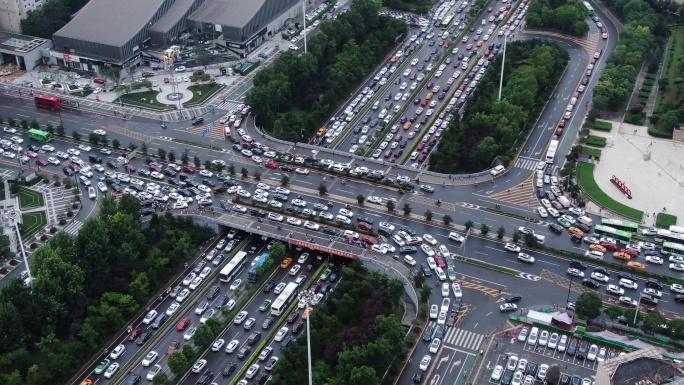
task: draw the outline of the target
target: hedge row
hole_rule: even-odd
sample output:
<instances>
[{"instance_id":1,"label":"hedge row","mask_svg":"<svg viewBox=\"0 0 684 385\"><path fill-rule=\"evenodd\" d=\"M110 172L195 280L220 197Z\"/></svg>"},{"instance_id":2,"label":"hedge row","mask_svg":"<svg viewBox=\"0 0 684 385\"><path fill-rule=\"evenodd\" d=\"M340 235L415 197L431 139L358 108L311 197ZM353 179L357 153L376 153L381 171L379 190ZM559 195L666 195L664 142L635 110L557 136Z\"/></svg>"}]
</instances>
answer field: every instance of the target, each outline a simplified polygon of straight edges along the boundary
<instances>
[{"instance_id":1,"label":"hedge row","mask_svg":"<svg viewBox=\"0 0 684 385\"><path fill-rule=\"evenodd\" d=\"M586 144L595 146L600 147L605 147L608 140L604 137L589 135L587 138Z\"/></svg>"},{"instance_id":2,"label":"hedge row","mask_svg":"<svg viewBox=\"0 0 684 385\"><path fill-rule=\"evenodd\" d=\"M648 134L654 137L660 138L671 139L672 139L673 135L672 133L658 129L654 124L650 124L648 131Z\"/></svg>"},{"instance_id":3,"label":"hedge row","mask_svg":"<svg viewBox=\"0 0 684 385\"><path fill-rule=\"evenodd\" d=\"M598 130L607 131L609 131L608 132L612 130L612 124L611 122L601 121L596 120L593 124L593 128Z\"/></svg>"}]
</instances>

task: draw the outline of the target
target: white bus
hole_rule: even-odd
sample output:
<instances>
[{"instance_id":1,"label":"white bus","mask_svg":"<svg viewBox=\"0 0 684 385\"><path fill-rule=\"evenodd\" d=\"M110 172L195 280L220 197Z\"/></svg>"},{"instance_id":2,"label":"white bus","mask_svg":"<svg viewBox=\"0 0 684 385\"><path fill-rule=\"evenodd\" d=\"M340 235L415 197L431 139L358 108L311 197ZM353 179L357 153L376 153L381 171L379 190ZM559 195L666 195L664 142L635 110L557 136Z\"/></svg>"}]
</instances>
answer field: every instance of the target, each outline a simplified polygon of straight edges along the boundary
<instances>
[{"instance_id":1,"label":"white bus","mask_svg":"<svg viewBox=\"0 0 684 385\"><path fill-rule=\"evenodd\" d=\"M294 282L290 282L285 288L278 297L272 305L271 310L271 315L280 316L283 312L291 303L295 299L299 293L298 284Z\"/></svg>"},{"instance_id":2,"label":"white bus","mask_svg":"<svg viewBox=\"0 0 684 385\"><path fill-rule=\"evenodd\" d=\"M676 226L673 225L669 226L669 231L673 233L680 234L684 234L684 227Z\"/></svg>"},{"instance_id":3,"label":"white bus","mask_svg":"<svg viewBox=\"0 0 684 385\"><path fill-rule=\"evenodd\" d=\"M226 283L231 282L234 278L237 273L247 260L247 252L241 251L236 254L220 272L219 275L219 280Z\"/></svg>"},{"instance_id":4,"label":"white bus","mask_svg":"<svg viewBox=\"0 0 684 385\"><path fill-rule=\"evenodd\" d=\"M557 151L559 143L559 141L557 140L552 140L549 145L546 155L545 161L551 165L554 161L555 155Z\"/></svg>"}]
</instances>

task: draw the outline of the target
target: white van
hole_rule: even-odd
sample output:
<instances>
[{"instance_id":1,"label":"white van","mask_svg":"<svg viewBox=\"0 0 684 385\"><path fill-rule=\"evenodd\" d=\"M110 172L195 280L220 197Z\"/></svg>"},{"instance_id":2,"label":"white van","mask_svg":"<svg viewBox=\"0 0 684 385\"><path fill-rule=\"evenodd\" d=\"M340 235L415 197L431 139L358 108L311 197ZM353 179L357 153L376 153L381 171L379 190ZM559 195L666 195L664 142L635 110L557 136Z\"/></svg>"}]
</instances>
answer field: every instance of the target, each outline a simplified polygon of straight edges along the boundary
<instances>
[{"instance_id":1,"label":"white van","mask_svg":"<svg viewBox=\"0 0 684 385\"><path fill-rule=\"evenodd\" d=\"M373 110L377 110L378 109L380 105L380 101L376 101L373 106L372 108Z\"/></svg>"},{"instance_id":2,"label":"white van","mask_svg":"<svg viewBox=\"0 0 684 385\"><path fill-rule=\"evenodd\" d=\"M574 106L574 104L575 106L577 102L577 98L576 97L572 97L570 103L570 104Z\"/></svg>"},{"instance_id":3,"label":"white van","mask_svg":"<svg viewBox=\"0 0 684 385\"><path fill-rule=\"evenodd\" d=\"M600 252L595 250L590 250L592 251L587 251L585 254L586 257L593 259L599 260L603 260L604 256L604 254Z\"/></svg>"},{"instance_id":4,"label":"white van","mask_svg":"<svg viewBox=\"0 0 684 385\"><path fill-rule=\"evenodd\" d=\"M591 227L592 225L593 227L593 221L590 217L586 216L581 216L577 218L577 221Z\"/></svg>"},{"instance_id":5,"label":"white van","mask_svg":"<svg viewBox=\"0 0 684 385\"><path fill-rule=\"evenodd\" d=\"M342 164L336 163L338 164L334 164L332 168L334 170L332 171L340 172L344 172L345 170L345 169Z\"/></svg>"},{"instance_id":6,"label":"white van","mask_svg":"<svg viewBox=\"0 0 684 385\"><path fill-rule=\"evenodd\" d=\"M536 346L538 338L539 333L539 329L537 327L533 327L530 332L528 337L527 342L529 345Z\"/></svg>"},{"instance_id":7,"label":"white van","mask_svg":"<svg viewBox=\"0 0 684 385\"><path fill-rule=\"evenodd\" d=\"M502 165L498 165L490 171L491 176L495 176L501 174L505 169L506 168Z\"/></svg>"},{"instance_id":8,"label":"white van","mask_svg":"<svg viewBox=\"0 0 684 385\"><path fill-rule=\"evenodd\" d=\"M415 151L411 153L410 159L412 160L416 160L418 158L419 152L417 151Z\"/></svg>"},{"instance_id":9,"label":"white van","mask_svg":"<svg viewBox=\"0 0 684 385\"><path fill-rule=\"evenodd\" d=\"M409 265L411 266L415 266L416 265L416 261L411 256L407 255L405 255L404 258L404 262Z\"/></svg>"},{"instance_id":10,"label":"white van","mask_svg":"<svg viewBox=\"0 0 684 385\"><path fill-rule=\"evenodd\" d=\"M347 216L341 215L337 215L335 219L337 221L335 222L342 223L348 225L352 224L351 223L351 221Z\"/></svg>"}]
</instances>

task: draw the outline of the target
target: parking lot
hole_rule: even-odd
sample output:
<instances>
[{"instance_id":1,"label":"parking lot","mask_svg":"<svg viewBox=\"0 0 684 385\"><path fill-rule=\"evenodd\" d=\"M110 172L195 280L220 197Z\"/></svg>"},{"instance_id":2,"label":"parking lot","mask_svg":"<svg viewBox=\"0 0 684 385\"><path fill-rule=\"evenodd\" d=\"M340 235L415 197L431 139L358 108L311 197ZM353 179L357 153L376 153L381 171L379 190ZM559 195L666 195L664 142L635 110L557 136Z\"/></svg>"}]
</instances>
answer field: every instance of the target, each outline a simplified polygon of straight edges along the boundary
<instances>
[{"instance_id":1,"label":"parking lot","mask_svg":"<svg viewBox=\"0 0 684 385\"><path fill-rule=\"evenodd\" d=\"M587 343L586 357L581 357L579 351L583 341L570 337L563 348L560 343L553 343L550 332L548 338L542 338L541 334L543 330L539 330L539 337L536 342L530 342L529 336L523 336L519 334L523 327L510 330L505 336L501 333L492 339L485 361L487 365L487 373L482 375L478 383L501 384L511 384L513 376L518 375L523 379L530 375L534 379L534 383L543 383L545 376L543 366L559 365L562 374L560 384L570 384L572 376L577 376L584 381L581 385L591 385L596 372L599 361L619 353L610 349L603 350L601 346L596 346L596 350L591 349L592 345ZM590 355L590 350L597 353ZM531 384L529 380L524 384Z\"/></svg>"}]
</instances>

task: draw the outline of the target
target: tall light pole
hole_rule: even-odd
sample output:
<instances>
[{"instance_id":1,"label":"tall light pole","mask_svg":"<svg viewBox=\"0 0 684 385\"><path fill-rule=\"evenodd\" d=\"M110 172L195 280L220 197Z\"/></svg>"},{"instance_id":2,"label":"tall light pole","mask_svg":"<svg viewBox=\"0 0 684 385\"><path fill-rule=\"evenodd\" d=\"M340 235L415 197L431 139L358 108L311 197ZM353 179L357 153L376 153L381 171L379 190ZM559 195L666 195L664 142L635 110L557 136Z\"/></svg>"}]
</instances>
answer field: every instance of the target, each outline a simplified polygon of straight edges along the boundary
<instances>
[{"instance_id":1,"label":"tall light pole","mask_svg":"<svg viewBox=\"0 0 684 385\"><path fill-rule=\"evenodd\" d=\"M639 293L639 297L637 301L637 304L635 310L635 314L633 322L633 326L634 324L636 327L636 323L639 312L639 307L641 302L642 294L643 293ZM307 326L308 328L308 325Z\"/></svg>"},{"instance_id":2,"label":"tall light pole","mask_svg":"<svg viewBox=\"0 0 684 385\"><path fill-rule=\"evenodd\" d=\"M566 302L566 307L567 309L567 304L570 302L569 299L573 282L573 277L574 276L570 275L570 282L569 284L567 297Z\"/></svg>"},{"instance_id":3,"label":"tall light pole","mask_svg":"<svg viewBox=\"0 0 684 385\"><path fill-rule=\"evenodd\" d=\"M304 53L307 53L307 41L306 22L306 6L307 0L303 0L302 2L303 22L303 26L304 36L303 34L304 42Z\"/></svg>"},{"instance_id":4,"label":"tall light pole","mask_svg":"<svg viewBox=\"0 0 684 385\"><path fill-rule=\"evenodd\" d=\"M508 36L504 36L503 56L502 58L501 69L500 80L499 91L498 100L500 101L502 96L502 92L503 80L505 61L506 53L506 46L507 44Z\"/></svg>"},{"instance_id":5,"label":"tall light pole","mask_svg":"<svg viewBox=\"0 0 684 385\"><path fill-rule=\"evenodd\" d=\"M308 311L311 300L310 299L310 292L306 291L305 293L300 294L300 298L299 300L305 304L305 313L307 314L306 321L307 343L308 367L308 384L312 385L312 358L311 349L310 328L310 324L309 319L312 313Z\"/></svg>"}]
</instances>

